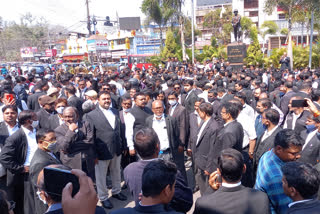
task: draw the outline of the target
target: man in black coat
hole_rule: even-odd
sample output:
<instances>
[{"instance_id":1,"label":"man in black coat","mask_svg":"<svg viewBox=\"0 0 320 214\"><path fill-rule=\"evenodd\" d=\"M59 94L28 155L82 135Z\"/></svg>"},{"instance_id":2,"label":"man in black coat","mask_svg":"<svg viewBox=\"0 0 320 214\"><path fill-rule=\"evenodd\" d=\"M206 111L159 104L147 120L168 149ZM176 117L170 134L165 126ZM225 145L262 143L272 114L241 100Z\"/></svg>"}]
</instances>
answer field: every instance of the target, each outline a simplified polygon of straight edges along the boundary
<instances>
[{"instance_id":1,"label":"man in black coat","mask_svg":"<svg viewBox=\"0 0 320 214\"><path fill-rule=\"evenodd\" d=\"M138 153L142 160L129 164L124 170L124 179L129 188L129 189L133 196L136 206L139 202L139 194L141 193L142 183L142 174L145 167L151 160L159 160L160 144L159 139L156 133L153 129L149 128L144 128L139 130L135 137L134 144L136 149ZM169 205L177 211L185 213L189 211L193 203L192 192L188 186L185 180L179 171L178 171L176 179L175 190L174 196Z\"/></svg>"},{"instance_id":2,"label":"man in black coat","mask_svg":"<svg viewBox=\"0 0 320 214\"><path fill-rule=\"evenodd\" d=\"M176 119L178 124L180 135L180 140L183 145L187 145L187 138L188 134L189 120L186 109L178 102L178 95L176 92L172 91L168 93L168 100L170 107L168 113L171 116Z\"/></svg>"},{"instance_id":3,"label":"man in black coat","mask_svg":"<svg viewBox=\"0 0 320 214\"><path fill-rule=\"evenodd\" d=\"M63 164L73 169L80 169L86 172L88 176L94 180L94 171L96 155L92 128L88 121L80 121L76 108L72 107L66 107L63 112L64 123L58 127L54 130L56 135L57 141L57 148L60 153L60 159Z\"/></svg>"},{"instance_id":4,"label":"man in black coat","mask_svg":"<svg viewBox=\"0 0 320 214\"><path fill-rule=\"evenodd\" d=\"M130 112L135 118L134 127L134 134L139 130L144 127L145 127L146 118L153 114L153 112L147 107L146 106L147 102L146 101L146 97L144 93L140 92L139 92L134 95L134 104L135 104L132 108Z\"/></svg>"},{"instance_id":5,"label":"man in black coat","mask_svg":"<svg viewBox=\"0 0 320 214\"><path fill-rule=\"evenodd\" d=\"M320 207L320 201L315 198L315 195L318 193L320 182L319 172L310 164L306 164L298 162L288 162L281 168L283 173L283 185L284 193L290 197L294 201L289 205L289 209L287 211L288 214L304 214L306 213L311 214L315 214L319 213Z\"/></svg>"},{"instance_id":6,"label":"man in black coat","mask_svg":"<svg viewBox=\"0 0 320 214\"><path fill-rule=\"evenodd\" d=\"M68 85L65 89L65 93L67 97L68 105L76 108L79 114L79 118L81 119L83 115L82 104L83 103L82 99L81 99L76 96L75 97L76 90L74 86L70 85Z\"/></svg>"},{"instance_id":7,"label":"man in black coat","mask_svg":"<svg viewBox=\"0 0 320 214\"><path fill-rule=\"evenodd\" d=\"M99 103L95 110L91 111L87 116L87 119L93 127L94 136L94 140L98 157L98 162L95 167L96 182L97 186L98 196L103 206L108 209L111 209L113 206L108 198L108 189L106 185L106 176L109 168L112 181L112 193L113 197L123 201L127 199L121 192L121 171L120 169L121 155L124 150L127 146L123 142L122 137L121 139L122 133L121 124L119 116L119 112L115 109L110 107L111 102L111 98L110 93L105 91L101 91L98 96L99 98Z\"/></svg>"},{"instance_id":8,"label":"man in black coat","mask_svg":"<svg viewBox=\"0 0 320 214\"><path fill-rule=\"evenodd\" d=\"M218 167L216 173L215 171L210 179L210 186L219 190L209 195L203 196L196 201L194 214L212 213L213 214L229 213L246 214L270 214L269 204L269 200L266 194L260 191L245 187L241 185L241 178L246 169L242 155L239 151L230 148L222 151L218 158ZM218 178L219 176L221 179L219 182Z\"/></svg>"},{"instance_id":9,"label":"man in black coat","mask_svg":"<svg viewBox=\"0 0 320 214\"><path fill-rule=\"evenodd\" d=\"M217 167L215 155L220 152L218 147L219 145L217 141L217 135L222 128L222 124L220 124L215 120L215 116L213 116L213 111L212 106L208 103L202 103L199 107L199 115L203 121L203 123L197 134L196 139L194 139L195 144L192 146L194 147L192 150L197 170L197 174L195 176L196 182L199 186L201 196L207 190L208 186L208 177ZM208 162L210 158L211 162Z\"/></svg>"},{"instance_id":10,"label":"man in black coat","mask_svg":"<svg viewBox=\"0 0 320 214\"><path fill-rule=\"evenodd\" d=\"M36 138L37 136L38 147L31 161L30 166L30 181L31 181L33 185L36 185L39 173L43 170L44 167L54 164L61 164L60 160L56 157L54 153L56 150L56 139L55 134L53 130L40 129L37 133ZM45 213L48 207L48 206L43 203L43 202L39 200L36 194L34 194L35 210L37 214L41 214ZM34 187L34 193L36 193L38 189Z\"/></svg>"},{"instance_id":11,"label":"man in black coat","mask_svg":"<svg viewBox=\"0 0 320 214\"><path fill-rule=\"evenodd\" d=\"M35 93L29 96L27 100L27 105L29 109L30 110L34 110L32 111L37 112L40 108L39 101L38 103L38 98L42 95L46 95L46 92L49 88L47 81L43 80L37 82L35 86L34 85Z\"/></svg>"},{"instance_id":12,"label":"man in black coat","mask_svg":"<svg viewBox=\"0 0 320 214\"><path fill-rule=\"evenodd\" d=\"M284 85L283 90L285 90L285 95L281 98L280 103L280 108L284 115L285 117L288 114L289 110L289 105L290 99L296 95L296 94L293 90L293 82L289 81L286 81Z\"/></svg>"},{"instance_id":13,"label":"man in black coat","mask_svg":"<svg viewBox=\"0 0 320 214\"><path fill-rule=\"evenodd\" d=\"M12 106L8 105L9 106L4 106L2 109L3 113L3 117L4 121L0 123L0 152L5 144L6 139L17 131L20 127L17 121L18 114L16 106ZM1 167L0 174L0 189L7 191L7 181L6 170L0 163L0 169Z\"/></svg>"},{"instance_id":14,"label":"man in black coat","mask_svg":"<svg viewBox=\"0 0 320 214\"><path fill-rule=\"evenodd\" d=\"M36 113L39 121L39 129L45 128L43 129L49 129L50 127L49 118L54 112L54 106L55 98L45 95L41 95L38 100L40 105L40 110Z\"/></svg>"},{"instance_id":15,"label":"man in black coat","mask_svg":"<svg viewBox=\"0 0 320 214\"><path fill-rule=\"evenodd\" d=\"M9 195L10 200L14 200L16 202L16 206L15 213L34 213L34 195L33 191L32 184L29 179L29 169L30 163L32 159L37 148L36 133L35 127L39 126L38 125L37 115L33 111L27 110L29 111L22 111L19 116L19 122L22 127L12 135L6 139L5 144L0 154L0 162L7 170L7 186L12 194L11 198Z\"/></svg>"},{"instance_id":16,"label":"man in black coat","mask_svg":"<svg viewBox=\"0 0 320 214\"><path fill-rule=\"evenodd\" d=\"M312 118L315 123L315 129L309 132L303 131L301 134L305 142L302 148L301 155L301 156L298 161L304 163L308 163L314 166L315 165L319 163L320 159L320 132L319 134L320 121L316 118L312 117Z\"/></svg>"},{"instance_id":17,"label":"man in black coat","mask_svg":"<svg viewBox=\"0 0 320 214\"><path fill-rule=\"evenodd\" d=\"M237 150L241 152L242 151L243 139L243 130L242 126L238 121L237 123L236 119L239 113L239 110L236 103L227 102L222 104L220 113L222 118L224 122L224 126L222 130L218 133L217 137L217 141L220 146L221 146L221 150L220 151L227 148L232 148Z\"/></svg>"},{"instance_id":18,"label":"man in black coat","mask_svg":"<svg viewBox=\"0 0 320 214\"><path fill-rule=\"evenodd\" d=\"M281 71L285 71L283 70L289 69L290 71L290 58L288 57L286 51L281 58L279 64L281 65L280 70Z\"/></svg>"},{"instance_id":19,"label":"man in black coat","mask_svg":"<svg viewBox=\"0 0 320 214\"><path fill-rule=\"evenodd\" d=\"M164 114L164 109L163 104L161 100L155 100L152 104L152 110L155 114L153 116L149 116L146 120L146 127L153 128L157 134L159 138L160 142L160 157L166 160L170 160L174 162L177 166L178 170L181 172L187 182L186 172L184 162L184 144L181 143L179 136L179 128L176 119L170 116Z\"/></svg>"},{"instance_id":20,"label":"man in black coat","mask_svg":"<svg viewBox=\"0 0 320 214\"><path fill-rule=\"evenodd\" d=\"M189 114L193 112L194 110L194 104L198 96L196 94L193 89L193 84L194 84L193 80L185 80L184 85L184 89L186 93L181 96L181 103L186 109L188 113Z\"/></svg>"},{"instance_id":21,"label":"man in black coat","mask_svg":"<svg viewBox=\"0 0 320 214\"><path fill-rule=\"evenodd\" d=\"M299 96L296 96L292 97L289 103L289 110L292 112L287 115L283 128L287 128L293 130L299 134L301 134L302 131L306 130L305 123L307 119L307 118L310 114L310 112L305 110L304 111L304 107L293 107L292 105L292 101L295 100L303 100L303 98Z\"/></svg>"},{"instance_id":22,"label":"man in black coat","mask_svg":"<svg viewBox=\"0 0 320 214\"><path fill-rule=\"evenodd\" d=\"M259 137L256 143L254 152L253 157L253 165L254 173L255 175L258 165L259 161L263 154L268 151L274 148L274 144L275 136L276 136L278 132L282 130L282 128L278 126L279 121L280 117L279 112L274 109L269 109L265 111L264 111L262 115L262 120L263 124L267 127L266 131L263 133L261 137Z\"/></svg>"}]
</instances>

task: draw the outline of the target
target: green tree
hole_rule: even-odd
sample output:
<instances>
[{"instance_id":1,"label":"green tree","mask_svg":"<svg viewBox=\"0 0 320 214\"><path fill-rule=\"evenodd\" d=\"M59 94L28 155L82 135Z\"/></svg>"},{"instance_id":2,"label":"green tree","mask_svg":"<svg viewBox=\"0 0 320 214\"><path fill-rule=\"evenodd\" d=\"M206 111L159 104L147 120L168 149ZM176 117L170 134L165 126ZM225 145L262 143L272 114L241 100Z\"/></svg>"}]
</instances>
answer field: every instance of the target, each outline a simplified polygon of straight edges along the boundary
<instances>
[{"instance_id":1,"label":"green tree","mask_svg":"<svg viewBox=\"0 0 320 214\"><path fill-rule=\"evenodd\" d=\"M254 24L250 29L250 35L251 43L248 48L247 51L247 56L244 61L249 65L253 65L258 66L262 65L264 61L264 57L258 40L258 29L257 29Z\"/></svg>"},{"instance_id":2,"label":"green tree","mask_svg":"<svg viewBox=\"0 0 320 214\"><path fill-rule=\"evenodd\" d=\"M169 29L166 33L166 37L165 46L162 51L161 54L162 58L167 59L169 57L176 57L177 45L175 41L174 35L172 31L170 30Z\"/></svg>"},{"instance_id":3,"label":"green tree","mask_svg":"<svg viewBox=\"0 0 320 214\"><path fill-rule=\"evenodd\" d=\"M221 14L222 9L220 8L214 10L207 13L204 17L203 27L204 27L211 30L212 31L212 35L220 41L219 43L226 44L230 42L231 38L232 26L231 22L232 16L232 8L230 7L225 7L225 11Z\"/></svg>"},{"instance_id":4,"label":"green tree","mask_svg":"<svg viewBox=\"0 0 320 214\"><path fill-rule=\"evenodd\" d=\"M141 8L141 10L146 16L146 23L148 24L152 22L156 23L159 26L160 34L161 48L163 45L162 43L163 39L162 37L163 33L163 27L167 25L168 21L172 18L175 11L174 8L171 7L167 4L163 4L163 2L159 0L143 0Z\"/></svg>"}]
</instances>

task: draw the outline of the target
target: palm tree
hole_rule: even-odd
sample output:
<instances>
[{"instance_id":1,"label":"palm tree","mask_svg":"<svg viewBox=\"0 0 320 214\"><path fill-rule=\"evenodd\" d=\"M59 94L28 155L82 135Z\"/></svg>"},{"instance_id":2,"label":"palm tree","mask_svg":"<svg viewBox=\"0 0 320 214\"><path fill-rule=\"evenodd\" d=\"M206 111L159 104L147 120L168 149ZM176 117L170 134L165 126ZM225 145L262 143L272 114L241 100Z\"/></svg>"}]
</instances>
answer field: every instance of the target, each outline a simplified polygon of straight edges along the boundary
<instances>
[{"instance_id":1,"label":"palm tree","mask_svg":"<svg viewBox=\"0 0 320 214\"><path fill-rule=\"evenodd\" d=\"M163 28L172 17L174 13L174 8L170 7L162 1L158 0L143 0L141 8L142 12L146 15L148 24L152 22L156 23L159 27L160 33L161 49L163 46L163 40L162 36L163 32Z\"/></svg>"},{"instance_id":2,"label":"palm tree","mask_svg":"<svg viewBox=\"0 0 320 214\"><path fill-rule=\"evenodd\" d=\"M261 28L263 28L266 30L262 33L263 39L264 40L266 35L274 35L278 32L279 28L277 24L273 21L264 21L264 22L261 26ZM270 50L270 46L271 42L269 38L268 52ZM279 42L279 49L281 43ZM279 40L280 42L280 34L279 36Z\"/></svg>"}]
</instances>

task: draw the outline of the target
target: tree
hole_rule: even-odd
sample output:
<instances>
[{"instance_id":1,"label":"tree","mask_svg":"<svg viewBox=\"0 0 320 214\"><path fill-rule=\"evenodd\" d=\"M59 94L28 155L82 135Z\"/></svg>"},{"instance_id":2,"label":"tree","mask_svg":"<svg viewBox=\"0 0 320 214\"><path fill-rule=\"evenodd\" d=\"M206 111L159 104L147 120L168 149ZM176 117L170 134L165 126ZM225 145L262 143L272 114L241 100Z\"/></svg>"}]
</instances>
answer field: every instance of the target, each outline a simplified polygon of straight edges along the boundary
<instances>
[{"instance_id":1,"label":"tree","mask_svg":"<svg viewBox=\"0 0 320 214\"><path fill-rule=\"evenodd\" d=\"M161 56L166 59L169 57L176 57L177 45L175 41L174 35L172 31L170 30L169 29L166 33L166 37L165 46L162 51Z\"/></svg>"},{"instance_id":2,"label":"tree","mask_svg":"<svg viewBox=\"0 0 320 214\"><path fill-rule=\"evenodd\" d=\"M231 39L232 26L231 22L232 16L232 8L227 6L226 5L224 13L220 8L212 11L206 14L204 17L203 27L210 29L212 31L212 35L220 41L220 43L225 44L229 43Z\"/></svg>"},{"instance_id":3,"label":"tree","mask_svg":"<svg viewBox=\"0 0 320 214\"><path fill-rule=\"evenodd\" d=\"M279 28L277 24L273 21L264 21L264 22L261 26L262 29L265 29L263 33L262 34L263 40L265 40L265 36L268 35L275 35L279 30ZM279 49L281 43L279 42ZM280 35L278 38L279 40L280 41ZM268 46L268 51L269 49L269 44Z\"/></svg>"},{"instance_id":4,"label":"tree","mask_svg":"<svg viewBox=\"0 0 320 214\"><path fill-rule=\"evenodd\" d=\"M251 65L259 66L263 64L264 60L263 58L264 58L258 39L258 30L254 24L250 29L250 35L251 43L248 48L247 51L247 56L244 61L248 64Z\"/></svg>"},{"instance_id":5,"label":"tree","mask_svg":"<svg viewBox=\"0 0 320 214\"><path fill-rule=\"evenodd\" d=\"M148 24L152 22L156 23L159 27L160 33L161 49L163 45L162 42L163 40L162 36L163 32L163 27L167 25L167 23L172 17L175 11L174 8L171 7L167 4L162 4L165 2L158 0L143 0L141 8L142 12L146 15L147 19L146 21Z\"/></svg>"}]
</instances>

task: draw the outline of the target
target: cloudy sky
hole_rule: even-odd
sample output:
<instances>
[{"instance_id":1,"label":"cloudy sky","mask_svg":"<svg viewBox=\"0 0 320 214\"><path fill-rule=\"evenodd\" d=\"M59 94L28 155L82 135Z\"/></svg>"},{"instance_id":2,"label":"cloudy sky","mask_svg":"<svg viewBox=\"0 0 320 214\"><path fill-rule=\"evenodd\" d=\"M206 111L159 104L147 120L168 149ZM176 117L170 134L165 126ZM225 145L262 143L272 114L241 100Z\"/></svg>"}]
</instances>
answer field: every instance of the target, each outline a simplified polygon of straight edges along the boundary
<instances>
[{"instance_id":1,"label":"cloudy sky","mask_svg":"<svg viewBox=\"0 0 320 214\"><path fill-rule=\"evenodd\" d=\"M29 12L35 16L40 17L42 16L52 24L62 25L73 30L79 25L81 25L80 21L86 21L86 7L85 0L0 0L1 10L0 15L5 20L13 20L19 23L20 16ZM100 16L102 18L110 16L111 20L115 20L116 16L116 12L120 17L140 16L143 20L143 15L140 9L142 0L89 0L90 10L90 15ZM191 0L186 0L186 7L190 8Z\"/></svg>"}]
</instances>

